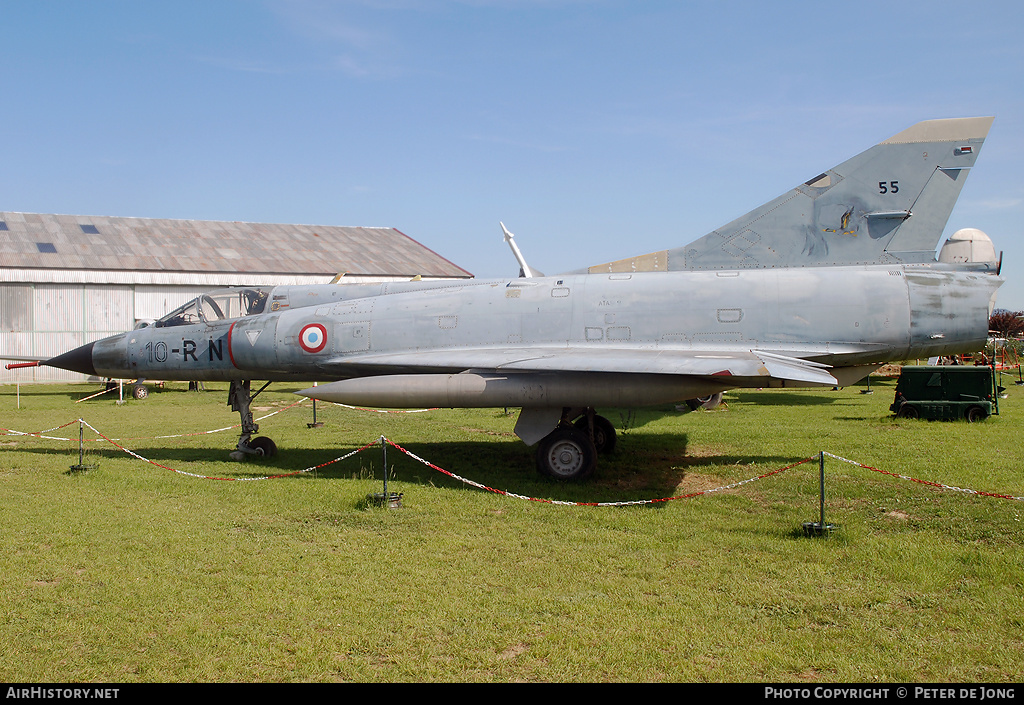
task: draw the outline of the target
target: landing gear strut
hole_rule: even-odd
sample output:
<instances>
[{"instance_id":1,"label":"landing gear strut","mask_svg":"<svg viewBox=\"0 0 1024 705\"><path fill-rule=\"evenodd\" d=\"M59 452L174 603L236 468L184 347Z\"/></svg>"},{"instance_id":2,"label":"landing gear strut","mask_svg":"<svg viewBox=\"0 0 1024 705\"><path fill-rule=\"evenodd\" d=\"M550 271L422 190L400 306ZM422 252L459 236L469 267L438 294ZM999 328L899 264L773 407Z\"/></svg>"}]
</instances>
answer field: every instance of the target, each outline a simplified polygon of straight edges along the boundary
<instances>
[{"instance_id":1,"label":"landing gear strut","mask_svg":"<svg viewBox=\"0 0 1024 705\"><path fill-rule=\"evenodd\" d=\"M250 379L230 382L228 403L234 411L239 412L241 419L241 433L235 450L229 454L233 460L243 460L246 456L265 457L274 457L278 451L276 445L270 438L264 437L252 438L253 434L257 433L259 428L255 422L250 408L251 402L260 393L270 385L269 381L254 394L250 394Z\"/></svg>"},{"instance_id":2,"label":"landing gear strut","mask_svg":"<svg viewBox=\"0 0 1024 705\"><path fill-rule=\"evenodd\" d=\"M593 442L598 453L603 454L611 453L615 448L617 440L615 429L609 420L594 413L594 409L588 408L586 412L574 423L574 427L589 436Z\"/></svg>"},{"instance_id":3,"label":"landing gear strut","mask_svg":"<svg viewBox=\"0 0 1024 705\"><path fill-rule=\"evenodd\" d=\"M615 448L616 438L614 427L606 418L596 415L592 407L584 410L565 408L557 428L540 441L536 457L538 472L561 481L573 481L583 479L592 474L596 467L598 454L610 453ZM578 420L572 424L572 419L578 415Z\"/></svg>"},{"instance_id":4,"label":"landing gear strut","mask_svg":"<svg viewBox=\"0 0 1024 705\"><path fill-rule=\"evenodd\" d=\"M691 411L696 411L699 407L709 411L716 408L721 404L723 397L723 393L718 393L692 399L686 400L686 404Z\"/></svg>"}]
</instances>

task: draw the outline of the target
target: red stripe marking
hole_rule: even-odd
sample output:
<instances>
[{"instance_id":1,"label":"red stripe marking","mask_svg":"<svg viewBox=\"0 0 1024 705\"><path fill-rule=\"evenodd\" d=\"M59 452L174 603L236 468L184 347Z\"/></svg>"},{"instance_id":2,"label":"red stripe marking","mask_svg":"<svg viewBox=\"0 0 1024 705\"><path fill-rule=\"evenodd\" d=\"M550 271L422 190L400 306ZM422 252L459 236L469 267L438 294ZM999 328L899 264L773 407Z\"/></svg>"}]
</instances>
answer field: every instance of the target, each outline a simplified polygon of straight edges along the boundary
<instances>
[{"instance_id":1,"label":"red stripe marking","mask_svg":"<svg viewBox=\"0 0 1024 705\"><path fill-rule=\"evenodd\" d=\"M233 356L232 345L232 333L236 322L233 322L229 328L228 335L228 346L229 358L232 364L236 369L240 369L235 361Z\"/></svg>"}]
</instances>

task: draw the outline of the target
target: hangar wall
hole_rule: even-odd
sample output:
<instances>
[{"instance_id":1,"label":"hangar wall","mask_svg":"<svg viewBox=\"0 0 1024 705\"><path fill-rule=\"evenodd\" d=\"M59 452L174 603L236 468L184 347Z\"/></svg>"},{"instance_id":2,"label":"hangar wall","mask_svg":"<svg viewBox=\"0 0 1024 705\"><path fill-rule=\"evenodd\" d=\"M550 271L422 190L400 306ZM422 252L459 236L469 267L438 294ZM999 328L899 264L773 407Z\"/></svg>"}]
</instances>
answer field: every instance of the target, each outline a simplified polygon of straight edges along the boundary
<instances>
[{"instance_id":1,"label":"hangar wall","mask_svg":"<svg viewBox=\"0 0 1024 705\"><path fill-rule=\"evenodd\" d=\"M0 283L0 349L7 355L35 359L47 359L94 340L131 330L141 320L159 318L196 296L211 289L207 286L67 284L63 283ZM45 367L5 371L6 381L81 381L88 378L80 374Z\"/></svg>"}]
</instances>

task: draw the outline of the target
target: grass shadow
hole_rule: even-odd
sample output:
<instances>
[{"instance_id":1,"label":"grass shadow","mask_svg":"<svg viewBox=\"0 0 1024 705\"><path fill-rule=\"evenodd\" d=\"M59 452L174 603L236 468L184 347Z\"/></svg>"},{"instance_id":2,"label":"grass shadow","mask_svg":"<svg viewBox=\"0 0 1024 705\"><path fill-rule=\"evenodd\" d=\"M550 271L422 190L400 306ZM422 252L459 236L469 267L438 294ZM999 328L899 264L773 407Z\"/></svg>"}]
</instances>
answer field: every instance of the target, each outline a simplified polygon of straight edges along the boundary
<instances>
[{"instance_id":1,"label":"grass shadow","mask_svg":"<svg viewBox=\"0 0 1024 705\"><path fill-rule=\"evenodd\" d=\"M691 457L686 454L688 439L686 434L654 434L645 436L642 444L631 447L629 439L620 439L619 448L611 454L599 456L597 471L591 477L579 482L560 482L540 475L535 468L534 450L516 441L499 444L473 441L404 444L405 449L442 469L431 468L391 447L388 451L389 480L457 489L479 490L446 472L500 491L560 501L583 502L628 502L684 495L703 491L736 481L738 468L756 474L790 464L802 458L776 456L724 455ZM322 477L350 477L348 468L320 473ZM375 451L370 459L380 478L381 456Z\"/></svg>"},{"instance_id":2,"label":"grass shadow","mask_svg":"<svg viewBox=\"0 0 1024 705\"><path fill-rule=\"evenodd\" d=\"M688 456L688 436L684 433L622 434L615 453L599 456L597 469L591 477L577 482L560 482L537 473L534 448L526 446L515 438L501 439L402 443L406 450L431 464L426 464L389 445L387 449L388 481L481 492L473 483L504 492L558 501L579 502L634 502L698 493L739 480L738 469L756 475L800 460L794 457L727 454ZM379 445L373 445L345 460L335 461L356 447L281 449L274 458L254 458L237 461L229 459L230 448L176 447L151 445L130 448L142 460L116 447L91 445L86 451L85 462L108 465L115 459L151 464L154 468L209 477L244 479L290 474L294 480L367 480L383 482L384 455ZM20 452L39 455L65 454L70 466L79 463L77 443L64 448L21 448Z\"/></svg>"},{"instance_id":3,"label":"grass shadow","mask_svg":"<svg viewBox=\"0 0 1024 705\"><path fill-rule=\"evenodd\" d=\"M828 405L844 399L838 391L831 390L824 392L785 392L776 390L754 391L743 390L736 401L736 405L749 404L782 405L791 406L815 406Z\"/></svg>"}]
</instances>

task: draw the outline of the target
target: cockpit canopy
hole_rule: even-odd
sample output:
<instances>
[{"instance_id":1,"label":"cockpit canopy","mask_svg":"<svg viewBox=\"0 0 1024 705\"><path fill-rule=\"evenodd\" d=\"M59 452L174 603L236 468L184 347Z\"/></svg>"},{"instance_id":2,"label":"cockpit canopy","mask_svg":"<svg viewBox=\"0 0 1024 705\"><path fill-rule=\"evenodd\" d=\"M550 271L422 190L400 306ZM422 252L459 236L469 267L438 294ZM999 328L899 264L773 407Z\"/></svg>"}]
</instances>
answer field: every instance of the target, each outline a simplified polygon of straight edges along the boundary
<instances>
[{"instance_id":1,"label":"cockpit canopy","mask_svg":"<svg viewBox=\"0 0 1024 705\"><path fill-rule=\"evenodd\" d=\"M253 288L230 288L202 295L173 311L154 323L154 327L167 327L196 324L202 322L211 323L223 320L229 320L262 313L265 308L269 293L269 289Z\"/></svg>"}]
</instances>

